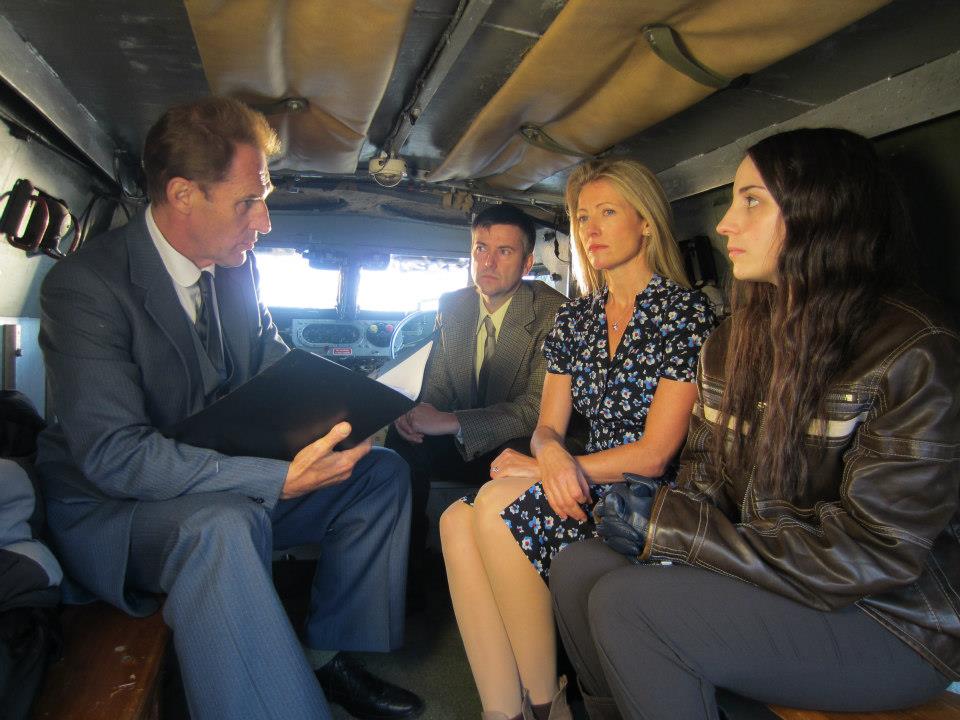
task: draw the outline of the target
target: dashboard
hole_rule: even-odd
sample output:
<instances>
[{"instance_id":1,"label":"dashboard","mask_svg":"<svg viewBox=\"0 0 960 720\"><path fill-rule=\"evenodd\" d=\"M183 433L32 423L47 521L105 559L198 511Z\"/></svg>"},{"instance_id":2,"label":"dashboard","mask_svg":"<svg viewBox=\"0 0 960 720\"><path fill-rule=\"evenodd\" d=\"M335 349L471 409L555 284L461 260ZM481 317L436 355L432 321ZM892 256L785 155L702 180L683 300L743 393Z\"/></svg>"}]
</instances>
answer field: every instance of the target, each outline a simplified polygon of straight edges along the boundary
<instances>
[{"instance_id":1,"label":"dashboard","mask_svg":"<svg viewBox=\"0 0 960 720\"><path fill-rule=\"evenodd\" d=\"M363 319L353 320L329 319L303 319L293 318L291 328L291 338L294 346L339 362L354 360L389 359L391 355L390 344L400 320ZM412 318L402 329L403 345L407 346L424 341L432 335L436 314L427 312Z\"/></svg>"}]
</instances>

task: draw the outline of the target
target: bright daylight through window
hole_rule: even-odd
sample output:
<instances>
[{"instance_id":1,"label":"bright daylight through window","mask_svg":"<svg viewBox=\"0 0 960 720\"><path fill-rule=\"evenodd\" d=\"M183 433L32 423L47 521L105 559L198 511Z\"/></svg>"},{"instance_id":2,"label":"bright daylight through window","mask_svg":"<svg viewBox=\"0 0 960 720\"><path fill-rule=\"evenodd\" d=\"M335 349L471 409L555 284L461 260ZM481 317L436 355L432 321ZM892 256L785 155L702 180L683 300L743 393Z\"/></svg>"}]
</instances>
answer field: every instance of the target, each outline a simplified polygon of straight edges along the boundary
<instances>
[{"instance_id":1,"label":"bright daylight through window","mask_svg":"<svg viewBox=\"0 0 960 720\"><path fill-rule=\"evenodd\" d=\"M311 268L306 258L294 249L266 248L258 248L256 256L260 277L260 293L262 301L269 308L283 307L290 308L332 309L336 307L340 278L340 272L336 270Z\"/></svg>"},{"instance_id":2,"label":"bright daylight through window","mask_svg":"<svg viewBox=\"0 0 960 720\"><path fill-rule=\"evenodd\" d=\"M407 313L419 310L435 310L441 294L466 286L469 281L467 258L444 258L416 257L392 255L388 267L383 270L372 270L361 268L357 300L359 309L380 312L400 312Z\"/></svg>"},{"instance_id":3,"label":"bright daylight through window","mask_svg":"<svg viewBox=\"0 0 960 720\"><path fill-rule=\"evenodd\" d=\"M360 268L356 302L361 311L400 313L436 309L440 294L464 287L469 283L468 258L441 258L392 255L388 266L382 270ZM341 278L341 270L312 268L296 249L258 248L257 261L261 279L261 298L268 307L276 308L335 309Z\"/></svg>"}]
</instances>

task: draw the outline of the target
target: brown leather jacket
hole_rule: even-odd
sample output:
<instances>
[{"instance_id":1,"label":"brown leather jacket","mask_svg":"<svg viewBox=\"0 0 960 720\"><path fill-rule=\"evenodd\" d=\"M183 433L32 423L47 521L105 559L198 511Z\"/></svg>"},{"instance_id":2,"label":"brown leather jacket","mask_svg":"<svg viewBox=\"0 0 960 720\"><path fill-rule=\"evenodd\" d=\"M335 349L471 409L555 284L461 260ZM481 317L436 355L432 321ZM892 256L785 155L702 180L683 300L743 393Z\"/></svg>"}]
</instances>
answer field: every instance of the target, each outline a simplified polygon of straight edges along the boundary
<instances>
[{"instance_id":1,"label":"brown leather jacket","mask_svg":"<svg viewBox=\"0 0 960 720\"><path fill-rule=\"evenodd\" d=\"M725 477L720 471L711 451L724 382L723 369L729 326L725 323L712 334L701 355L698 390L677 488L660 491L652 512L644 558L675 560L733 576L825 612L854 603L917 651L947 677L960 678L960 335L933 316L923 301L886 299L874 327L865 334L856 360L828 391L828 424L813 424L810 432L827 433L825 444L810 445L810 478L804 495L789 500L763 494L753 480L764 471L762 462L743 477Z\"/></svg>"}]
</instances>

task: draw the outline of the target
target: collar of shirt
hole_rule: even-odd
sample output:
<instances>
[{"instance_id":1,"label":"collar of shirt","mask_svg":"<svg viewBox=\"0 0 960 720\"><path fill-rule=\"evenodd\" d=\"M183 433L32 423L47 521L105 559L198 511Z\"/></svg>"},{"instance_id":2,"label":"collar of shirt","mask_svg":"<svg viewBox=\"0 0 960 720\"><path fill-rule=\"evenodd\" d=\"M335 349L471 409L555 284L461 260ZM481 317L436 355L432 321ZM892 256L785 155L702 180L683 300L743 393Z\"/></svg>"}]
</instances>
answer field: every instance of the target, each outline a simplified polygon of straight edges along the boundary
<instances>
[{"instance_id":1,"label":"collar of shirt","mask_svg":"<svg viewBox=\"0 0 960 720\"><path fill-rule=\"evenodd\" d=\"M200 294L198 284L201 271L194 263L175 249L166 239L156 224L152 212L152 206L148 206L146 213L146 223L149 235L158 252L168 274L171 278L180 303L191 322L196 322L200 301ZM205 269L215 275L215 264Z\"/></svg>"}]
</instances>

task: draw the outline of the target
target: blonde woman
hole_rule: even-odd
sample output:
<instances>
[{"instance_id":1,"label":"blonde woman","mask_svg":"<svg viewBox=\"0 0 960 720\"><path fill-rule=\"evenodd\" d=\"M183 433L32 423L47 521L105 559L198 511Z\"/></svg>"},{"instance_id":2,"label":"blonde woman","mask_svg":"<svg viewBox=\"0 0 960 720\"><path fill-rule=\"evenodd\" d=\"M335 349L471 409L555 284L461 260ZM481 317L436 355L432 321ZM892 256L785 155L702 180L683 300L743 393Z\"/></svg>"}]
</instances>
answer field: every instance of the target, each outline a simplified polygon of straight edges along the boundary
<instances>
[{"instance_id":1,"label":"blonde woman","mask_svg":"<svg viewBox=\"0 0 960 720\"><path fill-rule=\"evenodd\" d=\"M669 205L653 174L638 162L623 159L589 162L575 169L567 183L566 199L571 222L575 274L584 296L562 306L544 346L547 368L539 419L531 441L532 457L508 449L491 466L491 479L473 499L451 505L440 520L443 550L455 612L487 720L570 718L561 681L557 679L555 637L547 582L551 559L569 543L595 535L589 507L627 472L670 480L674 459L682 445L696 392L695 381L698 352L714 321L703 294L689 289L672 231ZM585 415L591 429L585 455L573 456L563 445L572 411Z\"/></svg>"}]
</instances>

